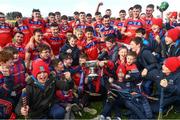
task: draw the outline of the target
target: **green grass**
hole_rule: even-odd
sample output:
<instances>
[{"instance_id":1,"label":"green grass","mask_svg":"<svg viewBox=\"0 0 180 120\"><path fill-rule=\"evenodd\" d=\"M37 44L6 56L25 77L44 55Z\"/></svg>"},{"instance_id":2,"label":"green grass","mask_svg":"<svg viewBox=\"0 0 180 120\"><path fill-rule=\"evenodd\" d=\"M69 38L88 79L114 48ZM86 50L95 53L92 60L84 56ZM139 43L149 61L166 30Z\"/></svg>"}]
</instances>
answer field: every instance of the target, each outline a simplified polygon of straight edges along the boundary
<instances>
[{"instance_id":1,"label":"green grass","mask_svg":"<svg viewBox=\"0 0 180 120\"><path fill-rule=\"evenodd\" d=\"M75 118L80 119L92 119L96 117L98 116L96 115L99 115L102 110L102 102L95 102L91 103L90 109L91 108L93 108L97 110L97 114L93 116L93 115L88 114L90 113L82 113L82 117L78 117L78 116ZM174 108L169 114L167 117L163 117L163 119L180 119L180 113L175 113ZM122 119L126 119L126 117L124 116L122 116Z\"/></svg>"}]
</instances>

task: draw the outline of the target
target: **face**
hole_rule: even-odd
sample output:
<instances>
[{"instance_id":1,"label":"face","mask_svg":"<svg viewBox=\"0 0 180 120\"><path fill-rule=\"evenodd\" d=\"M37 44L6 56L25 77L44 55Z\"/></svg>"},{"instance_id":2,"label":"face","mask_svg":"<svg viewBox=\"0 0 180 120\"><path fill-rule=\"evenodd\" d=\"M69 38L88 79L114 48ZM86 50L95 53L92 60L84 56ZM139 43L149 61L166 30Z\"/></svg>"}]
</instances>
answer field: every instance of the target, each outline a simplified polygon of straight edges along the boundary
<instances>
[{"instance_id":1,"label":"face","mask_svg":"<svg viewBox=\"0 0 180 120\"><path fill-rule=\"evenodd\" d=\"M137 46L136 43L133 41L131 41L130 44L130 46L133 52L136 52L140 47L139 43Z\"/></svg>"},{"instance_id":2,"label":"face","mask_svg":"<svg viewBox=\"0 0 180 120\"><path fill-rule=\"evenodd\" d=\"M80 21L85 21L86 17L85 18L85 14L81 14L79 15Z\"/></svg>"},{"instance_id":3,"label":"face","mask_svg":"<svg viewBox=\"0 0 180 120\"><path fill-rule=\"evenodd\" d=\"M88 16L87 15L86 20L89 24L90 23L92 22L92 17Z\"/></svg>"},{"instance_id":4,"label":"face","mask_svg":"<svg viewBox=\"0 0 180 120\"><path fill-rule=\"evenodd\" d=\"M119 16L121 20L122 18L124 20L126 16L126 13L121 12L120 14L119 12Z\"/></svg>"},{"instance_id":5,"label":"face","mask_svg":"<svg viewBox=\"0 0 180 120\"><path fill-rule=\"evenodd\" d=\"M5 21L5 16L4 15L0 15L0 23L4 23Z\"/></svg>"},{"instance_id":6,"label":"face","mask_svg":"<svg viewBox=\"0 0 180 120\"><path fill-rule=\"evenodd\" d=\"M66 66L66 67L70 67L72 64L72 60L73 62L72 58L68 58L64 60L64 62Z\"/></svg>"},{"instance_id":7,"label":"face","mask_svg":"<svg viewBox=\"0 0 180 120\"><path fill-rule=\"evenodd\" d=\"M74 15L74 19L79 19L79 15Z\"/></svg>"},{"instance_id":8,"label":"face","mask_svg":"<svg viewBox=\"0 0 180 120\"><path fill-rule=\"evenodd\" d=\"M108 10L108 12L107 10L105 14L111 16L111 14L112 14L110 10Z\"/></svg>"},{"instance_id":9,"label":"face","mask_svg":"<svg viewBox=\"0 0 180 120\"><path fill-rule=\"evenodd\" d=\"M137 34L134 36L139 37L141 38L145 36L141 33L136 33Z\"/></svg>"},{"instance_id":10,"label":"face","mask_svg":"<svg viewBox=\"0 0 180 120\"><path fill-rule=\"evenodd\" d=\"M133 10L129 10L128 13L130 18L131 17L133 16Z\"/></svg>"},{"instance_id":11,"label":"face","mask_svg":"<svg viewBox=\"0 0 180 120\"><path fill-rule=\"evenodd\" d=\"M19 54L14 54L13 57L13 61L14 63L18 61L19 59Z\"/></svg>"},{"instance_id":12,"label":"face","mask_svg":"<svg viewBox=\"0 0 180 120\"><path fill-rule=\"evenodd\" d=\"M106 41L106 46L109 50L110 49L113 47L113 43L112 43L108 41Z\"/></svg>"},{"instance_id":13,"label":"face","mask_svg":"<svg viewBox=\"0 0 180 120\"><path fill-rule=\"evenodd\" d=\"M57 70L59 71L63 71L64 69L63 62L60 61L57 66Z\"/></svg>"},{"instance_id":14,"label":"face","mask_svg":"<svg viewBox=\"0 0 180 120\"><path fill-rule=\"evenodd\" d=\"M72 36L72 32L67 32L66 35L67 38L70 38Z\"/></svg>"},{"instance_id":15,"label":"face","mask_svg":"<svg viewBox=\"0 0 180 120\"><path fill-rule=\"evenodd\" d=\"M53 16L49 16L48 18L50 22L50 23L54 23L55 21L55 16L51 15Z\"/></svg>"},{"instance_id":16,"label":"face","mask_svg":"<svg viewBox=\"0 0 180 120\"><path fill-rule=\"evenodd\" d=\"M173 41L171 38L166 36L165 38L165 42L167 46L168 45L172 43Z\"/></svg>"},{"instance_id":17,"label":"face","mask_svg":"<svg viewBox=\"0 0 180 120\"><path fill-rule=\"evenodd\" d=\"M49 59L50 55L50 50L43 50L43 51L39 53L41 58L45 60Z\"/></svg>"},{"instance_id":18,"label":"face","mask_svg":"<svg viewBox=\"0 0 180 120\"><path fill-rule=\"evenodd\" d=\"M124 74L121 69L120 71L119 69L118 75L118 79L120 79L120 80L124 78L125 75Z\"/></svg>"},{"instance_id":19,"label":"face","mask_svg":"<svg viewBox=\"0 0 180 120\"><path fill-rule=\"evenodd\" d=\"M64 19L63 19L60 21L64 24L67 24L68 22L68 20Z\"/></svg>"},{"instance_id":20,"label":"face","mask_svg":"<svg viewBox=\"0 0 180 120\"><path fill-rule=\"evenodd\" d=\"M127 55L127 51L128 53L127 49L120 49L118 53L120 57L121 58L125 58Z\"/></svg>"},{"instance_id":21,"label":"face","mask_svg":"<svg viewBox=\"0 0 180 120\"><path fill-rule=\"evenodd\" d=\"M103 21L104 26L106 27L110 26L110 18L104 18Z\"/></svg>"},{"instance_id":22,"label":"face","mask_svg":"<svg viewBox=\"0 0 180 120\"><path fill-rule=\"evenodd\" d=\"M86 32L85 34L87 38L88 39L92 39L93 37L93 33L91 32Z\"/></svg>"},{"instance_id":23,"label":"face","mask_svg":"<svg viewBox=\"0 0 180 120\"><path fill-rule=\"evenodd\" d=\"M4 65L8 67L9 68L13 66L14 64L13 59L11 59L7 61Z\"/></svg>"},{"instance_id":24,"label":"face","mask_svg":"<svg viewBox=\"0 0 180 120\"><path fill-rule=\"evenodd\" d=\"M96 21L101 21L102 20L102 16L100 15L96 15L95 17Z\"/></svg>"},{"instance_id":25,"label":"face","mask_svg":"<svg viewBox=\"0 0 180 120\"><path fill-rule=\"evenodd\" d=\"M77 39L71 38L70 37L69 43L71 47L75 47L77 42Z\"/></svg>"},{"instance_id":26,"label":"face","mask_svg":"<svg viewBox=\"0 0 180 120\"><path fill-rule=\"evenodd\" d=\"M41 16L40 12L33 12L32 17L33 15L34 19L38 20L42 17Z\"/></svg>"},{"instance_id":27,"label":"face","mask_svg":"<svg viewBox=\"0 0 180 120\"><path fill-rule=\"evenodd\" d=\"M83 37L83 33L84 32L80 31L79 32L78 31L76 35L78 39L82 39Z\"/></svg>"},{"instance_id":28,"label":"face","mask_svg":"<svg viewBox=\"0 0 180 120\"><path fill-rule=\"evenodd\" d=\"M59 27L57 26L55 27L51 27L50 30L51 28L51 32L54 36L54 34L58 34L59 32Z\"/></svg>"},{"instance_id":29,"label":"face","mask_svg":"<svg viewBox=\"0 0 180 120\"><path fill-rule=\"evenodd\" d=\"M79 61L80 65L84 64L86 61L86 59L84 58L79 58Z\"/></svg>"},{"instance_id":30,"label":"face","mask_svg":"<svg viewBox=\"0 0 180 120\"><path fill-rule=\"evenodd\" d=\"M154 11L154 9L149 7L147 7L146 10L146 15L147 17L151 17Z\"/></svg>"},{"instance_id":31,"label":"face","mask_svg":"<svg viewBox=\"0 0 180 120\"><path fill-rule=\"evenodd\" d=\"M61 15L57 15L56 13L55 18L56 20L60 20L61 19Z\"/></svg>"},{"instance_id":32,"label":"face","mask_svg":"<svg viewBox=\"0 0 180 120\"><path fill-rule=\"evenodd\" d=\"M129 56L129 54L126 58L127 65L131 65L135 62L135 58L133 56Z\"/></svg>"},{"instance_id":33,"label":"face","mask_svg":"<svg viewBox=\"0 0 180 120\"><path fill-rule=\"evenodd\" d=\"M155 25L152 25L151 30L152 28L153 33L158 33L160 30L159 26Z\"/></svg>"},{"instance_id":34,"label":"face","mask_svg":"<svg viewBox=\"0 0 180 120\"><path fill-rule=\"evenodd\" d=\"M43 38L43 34L40 32L36 32L34 36L35 41L39 43L41 42Z\"/></svg>"},{"instance_id":35,"label":"face","mask_svg":"<svg viewBox=\"0 0 180 120\"><path fill-rule=\"evenodd\" d=\"M48 73L44 72L41 72L37 74L37 78L38 82L42 84L42 85L46 85L45 84L48 79Z\"/></svg>"},{"instance_id":36,"label":"face","mask_svg":"<svg viewBox=\"0 0 180 120\"><path fill-rule=\"evenodd\" d=\"M140 12L141 12L140 9L135 9L134 7L133 12L133 18L139 18Z\"/></svg>"},{"instance_id":37,"label":"face","mask_svg":"<svg viewBox=\"0 0 180 120\"><path fill-rule=\"evenodd\" d=\"M140 18L144 20L146 18L146 14L142 14L141 13Z\"/></svg>"},{"instance_id":38,"label":"face","mask_svg":"<svg viewBox=\"0 0 180 120\"><path fill-rule=\"evenodd\" d=\"M172 72L164 65L162 67L162 72L167 75L168 75Z\"/></svg>"},{"instance_id":39,"label":"face","mask_svg":"<svg viewBox=\"0 0 180 120\"><path fill-rule=\"evenodd\" d=\"M21 44L23 41L24 35L19 33L15 33L17 34L14 36L14 40L15 39L17 43Z\"/></svg>"}]
</instances>

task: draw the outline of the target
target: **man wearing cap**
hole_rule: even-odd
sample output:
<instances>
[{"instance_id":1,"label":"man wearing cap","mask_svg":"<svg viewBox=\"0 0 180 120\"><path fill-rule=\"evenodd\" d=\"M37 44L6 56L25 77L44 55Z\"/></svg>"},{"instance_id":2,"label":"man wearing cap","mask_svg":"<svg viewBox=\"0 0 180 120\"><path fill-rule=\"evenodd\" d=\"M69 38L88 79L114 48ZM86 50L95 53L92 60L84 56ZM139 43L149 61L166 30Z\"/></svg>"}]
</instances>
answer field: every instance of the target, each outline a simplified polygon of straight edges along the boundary
<instances>
[{"instance_id":1,"label":"man wearing cap","mask_svg":"<svg viewBox=\"0 0 180 120\"><path fill-rule=\"evenodd\" d=\"M58 89L62 90L62 89L70 87L68 83L64 84L64 83L60 81L55 79L55 76L51 75L47 64L45 62L41 61L34 61L32 67L32 74L31 76L27 78L27 85L25 89L26 89L26 98L27 96L26 103L28 103L24 105L23 102L23 94L19 101L18 105L16 107L16 111L17 115L22 115L27 117L31 119L33 118L40 119L45 119L49 118L58 119L63 119L64 117L65 112L65 108L64 108L59 104L58 103L57 99L55 99L55 90ZM70 82L71 80L70 75L68 79Z\"/></svg>"}]
</instances>

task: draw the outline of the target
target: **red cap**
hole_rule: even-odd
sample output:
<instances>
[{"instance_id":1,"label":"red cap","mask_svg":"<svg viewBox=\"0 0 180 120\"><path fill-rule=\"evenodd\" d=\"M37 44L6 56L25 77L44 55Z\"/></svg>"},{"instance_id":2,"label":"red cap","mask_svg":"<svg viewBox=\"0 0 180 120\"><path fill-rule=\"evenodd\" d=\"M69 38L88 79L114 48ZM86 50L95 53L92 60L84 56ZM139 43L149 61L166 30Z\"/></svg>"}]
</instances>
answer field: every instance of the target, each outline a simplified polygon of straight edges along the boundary
<instances>
[{"instance_id":1,"label":"red cap","mask_svg":"<svg viewBox=\"0 0 180 120\"><path fill-rule=\"evenodd\" d=\"M160 27L161 28L162 28L163 22L164 21L160 18L153 18L152 21L152 25L156 25Z\"/></svg>"},{"instance_id":2,"label":"red cap","mask_svg":"<svg viewBox=\"0 0 180 120\"><path fill-rule=\"evenodd\" d=\"M164 64L171 72L175 72L180 66L180 59L179 61L178 57L171 57L167 58L164 62Z\"/></svg>"},{"instance_id":3,"label":"red cap","mask_svg":"<svg viewBox=\"0 0 180 120\"><path fill-rule=\"evenodd\" d=\"M170 18L175 17L173 18L177 19L177 12L175 11L170 14Z\"/></svg>"},{"instance_id":4,"label":"red cap","mask_svg":"<svg viewBox=\"0 0 180 120\"><path fill-rule=\"evenodd\" d=\"M171 29L167 31L167 33L166 37L167 37L171 38L174 43L178 38L180 34L180 30L176 28L173 29Z\"/></svg>"},{"instance_id":5,"label":"red cap","mask_svg":"<svg viewBox=\"0 0 180 120\"><path fill-rule=\"evenodd\" d=\"M48 73L49 76L50 70L49 72L48 64L41 60L36 60L38 61L34 61L32 65L32 75L35 77L37 77L37 74L41 72L45 72Z\"/></svg>"}]
</instances>

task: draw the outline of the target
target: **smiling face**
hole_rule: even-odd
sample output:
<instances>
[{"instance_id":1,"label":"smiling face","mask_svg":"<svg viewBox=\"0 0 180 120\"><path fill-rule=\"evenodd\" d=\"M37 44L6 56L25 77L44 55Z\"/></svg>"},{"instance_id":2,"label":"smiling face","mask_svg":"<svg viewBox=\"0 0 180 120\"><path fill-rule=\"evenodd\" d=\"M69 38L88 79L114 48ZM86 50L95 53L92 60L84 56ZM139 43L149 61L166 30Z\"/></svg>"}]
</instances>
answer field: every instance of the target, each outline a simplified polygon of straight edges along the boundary
<instances>
[{"instance_id":1,"label":"smiling face","mask_svg":"<svg viewBox=\"0 0 180 120\"><path fill-rule=\"evenodd\" d=\"M48 79L48 73L44 72L41 72L37 74L37 78L38 82L42 84L42 85L46 85L45 84Z\"/></svg>"},{"instance_id":2,"label":"smiling face","mask_svg":"<svg viewBox=\"0 0 180 120\"><path fill-rule=\"evenodd\" d=\"M48 60L46 59L50 58L50 50L48 49L46 50L42 50L44 51L40 52L40 57L45 60Z\"/></svg>"}]
</instances>

